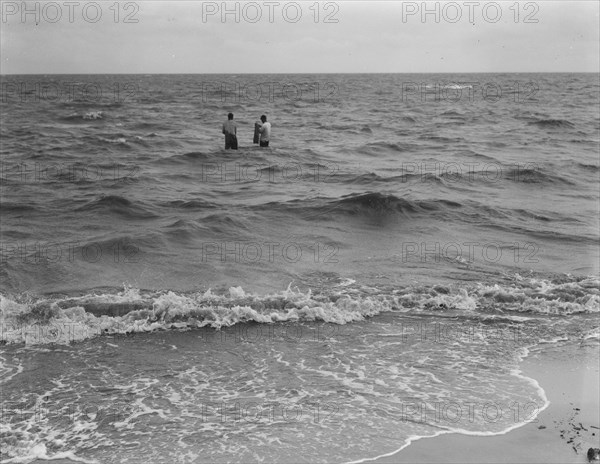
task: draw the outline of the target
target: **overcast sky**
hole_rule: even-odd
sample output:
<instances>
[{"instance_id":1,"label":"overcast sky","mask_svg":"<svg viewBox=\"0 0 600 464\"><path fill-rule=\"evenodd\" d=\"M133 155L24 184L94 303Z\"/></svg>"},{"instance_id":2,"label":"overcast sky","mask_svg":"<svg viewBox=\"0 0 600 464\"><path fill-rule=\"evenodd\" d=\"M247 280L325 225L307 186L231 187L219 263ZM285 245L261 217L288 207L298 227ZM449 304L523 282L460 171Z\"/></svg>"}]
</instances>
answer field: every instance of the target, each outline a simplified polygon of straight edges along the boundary
<instances>
[{"instance_id":1,"label":"overcast sky","mask_svg":"<svg viewBox=\"0 0 600 464\"><path fill-rule=\"evenodd\" d=\"M599 72L599 1L488 2L484 1L428 2L423 12L422 2L380 1L290 2L283 1L227 2L228 15L223 16L222 2L179 1L93 2L25 2L27 11L23 11L22 2L2 1L1 46L1 74L48 73L232 73L461 72Z\"/></svg>"}]
</instances>

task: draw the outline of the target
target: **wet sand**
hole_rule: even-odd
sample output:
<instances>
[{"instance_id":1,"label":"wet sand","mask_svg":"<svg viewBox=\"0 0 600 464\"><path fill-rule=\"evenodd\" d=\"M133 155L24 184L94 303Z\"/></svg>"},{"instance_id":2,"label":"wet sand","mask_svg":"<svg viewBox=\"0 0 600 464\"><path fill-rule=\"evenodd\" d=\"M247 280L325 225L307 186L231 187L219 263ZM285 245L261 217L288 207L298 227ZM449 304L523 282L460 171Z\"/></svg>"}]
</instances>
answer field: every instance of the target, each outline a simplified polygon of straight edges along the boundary
<instances>
[{"instance_id":1,"label":"wet sand","mask_svg":"<svg viewBox=\"0 0 600 464\"><path fill-rule=\"evenodd\" d=\"M597 340L581 344L548 349L542 352L533 353L521 363L522 375L535 379L544 390L551 404L539 414L536 420L505 434L487 437L462 435L454 433L418 440L393 455L365 462L388 463L559 463L587 463L587 449L600 447L600 382L599 369L600 349Z\"/></svg>"}]
</instances>

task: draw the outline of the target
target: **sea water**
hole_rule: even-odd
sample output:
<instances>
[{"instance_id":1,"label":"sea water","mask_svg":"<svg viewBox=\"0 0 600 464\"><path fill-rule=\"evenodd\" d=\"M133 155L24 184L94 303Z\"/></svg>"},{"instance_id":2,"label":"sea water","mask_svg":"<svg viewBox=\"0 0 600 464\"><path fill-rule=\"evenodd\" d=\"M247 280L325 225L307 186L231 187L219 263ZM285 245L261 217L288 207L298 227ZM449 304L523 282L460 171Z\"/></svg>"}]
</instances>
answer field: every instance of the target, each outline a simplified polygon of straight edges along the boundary
<instances>
[{"instance_id":1,"label":"sea water","mask_svg":"<svg viewBox=\"0 0 600 464\"><path fill-rule=\"evenodd\" d=\"M530 351L563 344L598 344L600 291L598 275L599 83L597 74L406 74L326 75L165 75L3 76L1 122L1 262L2 460L9 463L58 458L88 462L354 462L393 452L417 438L452 432L480 435L500 434L534 419L548 402L539 384L521 373L518 364ZM269 149L252 144L254 123L263 113L273 125ZM226 152L220 125L234 112L240 149Z\"/></svg>"}]
</instances>

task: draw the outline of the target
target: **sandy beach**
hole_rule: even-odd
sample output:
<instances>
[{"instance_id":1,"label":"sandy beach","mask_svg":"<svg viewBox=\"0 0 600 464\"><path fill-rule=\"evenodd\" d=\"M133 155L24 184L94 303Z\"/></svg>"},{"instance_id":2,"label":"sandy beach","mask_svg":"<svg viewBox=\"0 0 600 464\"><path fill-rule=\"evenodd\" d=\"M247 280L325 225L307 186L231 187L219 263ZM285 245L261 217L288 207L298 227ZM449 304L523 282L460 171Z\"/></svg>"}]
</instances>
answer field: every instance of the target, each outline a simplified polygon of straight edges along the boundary
<instances>
[{"instance_id":1,"label":"sandy beach","mask_svg":"<svg viewBox=\"0 0 600 464\"><path fill-rule=\"evenodd\" d=\"M587 342L580 345L559 347L531 354L521 364L522 375L536 379L545 392L551 404L537 416L537 420L502 435L487 437L470 436L453 433L416 441L406 448L392 455L367 462L390 463L588 463L586 454L589 447L600 447L599 362L599 350L597 342Z\"/></svg>"}]
</instances>

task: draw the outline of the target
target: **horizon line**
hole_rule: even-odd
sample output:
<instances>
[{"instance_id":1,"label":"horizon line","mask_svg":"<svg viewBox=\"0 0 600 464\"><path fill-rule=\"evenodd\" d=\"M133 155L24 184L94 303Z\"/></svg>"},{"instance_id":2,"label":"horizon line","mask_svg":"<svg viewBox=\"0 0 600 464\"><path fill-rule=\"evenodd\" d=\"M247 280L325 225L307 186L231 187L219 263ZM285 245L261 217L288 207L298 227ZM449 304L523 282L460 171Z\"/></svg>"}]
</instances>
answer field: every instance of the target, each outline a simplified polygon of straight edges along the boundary
<instances>
[{"instance_id":1,"label":"horizon line","mask_svg":"<svg viewBox=\"0 0 600 464\"><path fill-rule=\"evenodd\" d=\"M62 73L45 73L41 72L31 73L0 73L0 76L47 75L266 75L270 74L289 75L304 75L327 74L350 75L373 75L396 74L600 74L600 70L596 71L445 71L409 72L269 72L257 73L235 72L210 72L206 73L188 72L176 73L162 72L158 73L146 72L126 72L104 73L74 73L70 72Z\"/></svg>"}]
</instances>

